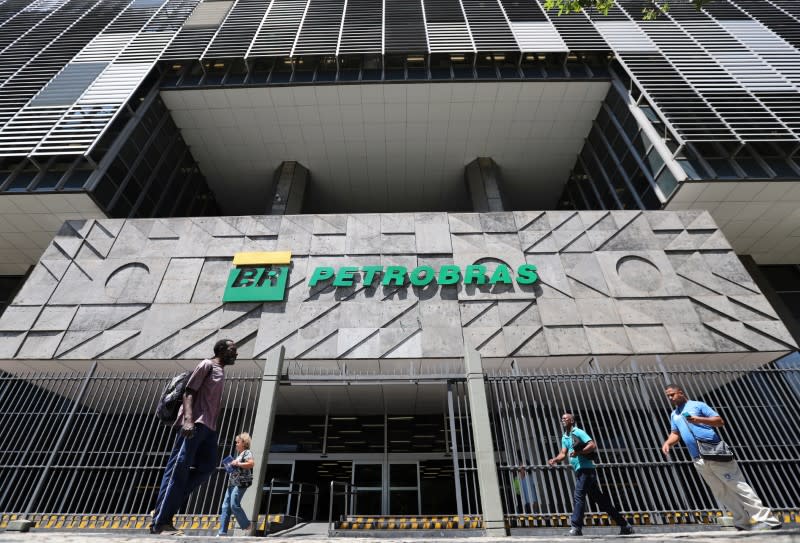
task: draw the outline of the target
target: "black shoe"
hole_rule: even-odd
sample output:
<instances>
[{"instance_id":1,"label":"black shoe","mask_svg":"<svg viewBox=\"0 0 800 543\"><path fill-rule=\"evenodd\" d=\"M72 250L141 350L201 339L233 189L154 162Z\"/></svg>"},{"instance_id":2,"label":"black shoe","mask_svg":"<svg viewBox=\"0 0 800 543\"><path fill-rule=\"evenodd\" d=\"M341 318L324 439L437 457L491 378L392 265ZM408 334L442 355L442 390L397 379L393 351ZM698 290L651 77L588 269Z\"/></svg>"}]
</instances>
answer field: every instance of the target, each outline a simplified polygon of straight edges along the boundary
<instances>
[{"instance_id":1,"label":"black shoe","mask_svg":"<svg viewBox=\"0 0 800 543\"><path fill-rule=\"evenodd\" d=\"M569 536L582 536L582 529L577 527L572 527L568 533Z\"/></svg>"},{"instance_id":2,"label":"black shoe","mask_svg":"<svg viewBox=\"0 0 800 543\"><path fill-rule=\"evenodd\" d=\"M184 531L177 529L171 522L170 524L158 525L150 525L150 534L176 535L184 535Z\"/></svg>"},{"instance_id":3,"label":"black shoe","mask_svg":"<svg viewBox=\"0 0 800 543\"><path fill-rule=\"evenodd\" d=\"M620 527L619 535L630 535L634 534L634 530L632 526L629 524L627 524Z\"/></svg>"}]
</instances>

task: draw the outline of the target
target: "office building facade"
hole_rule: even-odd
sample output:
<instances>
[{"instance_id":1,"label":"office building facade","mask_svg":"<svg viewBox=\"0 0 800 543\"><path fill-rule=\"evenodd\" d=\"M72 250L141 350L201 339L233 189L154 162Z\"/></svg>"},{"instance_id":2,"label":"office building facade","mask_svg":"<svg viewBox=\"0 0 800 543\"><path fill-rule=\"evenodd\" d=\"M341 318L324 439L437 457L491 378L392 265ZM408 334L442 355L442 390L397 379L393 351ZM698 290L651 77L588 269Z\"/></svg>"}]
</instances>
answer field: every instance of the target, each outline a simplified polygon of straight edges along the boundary
<instances>
[{"instance_id":1,"label":"office building facade","mask_svg":"<svg viewBox=\"0 0 800 543\"><path fill-rule=\"evenodd\" d=\"M691 510L691 522L710 522L720 508L697 482L685 455L666 465L660 455L667 410L660 387L674 379L724 411L765 500L790 518L800 503L794 480L800 437L780 421L796 412L800 242L800 11L790 0L717 0L701 11L678 3L652 21L641 20L645 2L620 0L606 16L592 11L556 16L535 0L96 0L6 0L0 7L0 194L5 309L0 319L4 421L1 513L57 523L56 515L109 515L108 523L135 528L149 510L171 435L150 416L159 390L170 375L209 355L216 339L233 338L241 352L226 392L220 451L243 429L261 446L259 479L279 492L250 493L252 511L324 519L330 509L344 530L351 515L399 516L448 515L455 526L489 530L552 525L569 506L569 473L545 467L558 445L557 417L574 410L604 449L603 474L627 513L642 523L675 523ZM224 480L218 475L187 507L186 514L214 514ZM536 481L537 513L529 515L513 482L520 466ZM299 482L316 486L316 507L292 492ZM57 438L19 447L28 431ZM657 484L664 476L678 482L670 491ZM102 500L89 490L100 484L109 490Z\"/></svg>"}]
</instances>

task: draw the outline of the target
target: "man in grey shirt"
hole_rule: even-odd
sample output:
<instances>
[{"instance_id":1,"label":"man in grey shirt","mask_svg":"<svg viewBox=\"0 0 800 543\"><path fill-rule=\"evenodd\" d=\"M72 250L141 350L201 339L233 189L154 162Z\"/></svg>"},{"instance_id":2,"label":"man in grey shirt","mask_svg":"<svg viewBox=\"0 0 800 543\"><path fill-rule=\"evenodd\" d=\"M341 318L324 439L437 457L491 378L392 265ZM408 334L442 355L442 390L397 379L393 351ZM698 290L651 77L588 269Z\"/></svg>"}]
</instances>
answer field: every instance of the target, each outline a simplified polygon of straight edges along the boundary
<instances>
[{"instance_id":1,"label":"man in grey shirt","mask_svg":"<svg viewBox=\"0 0 800 543\"><path fill-rule=\"evenodd\" d=\"M150 529L153 534L181 535L180 531L174 527L173 516L187 500L192 491L207 480L213 472L217 463L217 425L224 386L224 367L235 363L237 356L237 348L233 340L225 339L217 342L214 347L214 358L201 361L190 375L183 398L183 403L174 426L176 433L175 442L163 475Z\"/></svg>"}]
</instances>

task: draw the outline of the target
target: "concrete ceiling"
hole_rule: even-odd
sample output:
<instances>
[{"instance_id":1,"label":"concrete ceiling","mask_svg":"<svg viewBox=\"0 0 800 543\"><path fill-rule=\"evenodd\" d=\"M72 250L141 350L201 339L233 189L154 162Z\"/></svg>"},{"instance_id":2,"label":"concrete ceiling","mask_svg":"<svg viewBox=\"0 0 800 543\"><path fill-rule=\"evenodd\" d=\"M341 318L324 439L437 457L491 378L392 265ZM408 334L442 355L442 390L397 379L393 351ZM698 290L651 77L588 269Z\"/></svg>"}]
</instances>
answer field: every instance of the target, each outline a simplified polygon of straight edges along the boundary
<instances>
[{"instance_id":1,"label":"concrete ceiling","mask_svg":"<svg viewBox=\"0 0 800 543\"><path fill-rule=\"evenodd\" d=\"M704 209L708 210L737 253L751 255L758 264L795 264L800 262L800 181L776 181L768 182L742 181L728 182L716 181L712 182L683 182L666 206L667 210L694 209Z\"/></svg>"},{"instance_id":2,"label":"concrete ceiling","mask_svg":"<svg viewBox=\"0 0 800 543\"><path fill-rule=\"evenodd\" d=\"M492 157L501 168L506 204L512 209L553 209L609 87L609 82L551 82L489 81L485 82L368 84L162 91L163 98L226 214L264 213L275 170L282 161L296 160L311 171L311 182L306 194L307 212L385 212L470 209L464 185L464 166L479 156Z\"/></svg>"}]
</instances>

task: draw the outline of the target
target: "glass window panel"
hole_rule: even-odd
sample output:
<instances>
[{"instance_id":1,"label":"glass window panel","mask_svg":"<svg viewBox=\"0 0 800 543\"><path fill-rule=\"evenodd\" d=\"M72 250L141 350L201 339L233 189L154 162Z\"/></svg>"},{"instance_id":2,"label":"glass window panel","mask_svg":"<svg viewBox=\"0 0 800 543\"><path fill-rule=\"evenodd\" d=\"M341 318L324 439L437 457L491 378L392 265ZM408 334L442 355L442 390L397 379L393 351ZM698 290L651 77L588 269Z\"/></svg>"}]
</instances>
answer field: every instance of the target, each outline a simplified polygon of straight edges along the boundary
<instances>
[{"instance_id":1,"label":"glass window panel","mask_svg":"<svg viewBox=\"0 0 800 543\"><path fill-rule=\"evenodd\" d=\"M800 319L800 293L781 293L780 297L791 313L795 319Z\"/></svg>"},{"instance_id":2,"label":"glass window panel","mask_svg":"<svg viewBox=\"0 0 800 543\"><path fill-rule=\"evenodd\" d=\"M646 209L660 209L662 204L661 201L652 189L649 189L639 196L640 197Z\"/></svg>"},{"instance_id":3,"label":"glass window panel","mask_svg":"<svg viewBox=\"0 0 800 543\"><path fill-rule=\"evenodd\" d=\"M85 184L92 172L92 169L75 168L77 169L73 170L69 177L66 181L63 186L64 189L78 189L83 188Z\"/></svg>"},{"instance_id":4,"label":"glass window panel","mask_svg":"<svg viewBox=\"0 0 800 543\"><path fill-rule=\"evenodd\" d=\"M778 158L773 158L765 160L769 166L775 173L777 177L797 178L798 174L789 164L786 160Z\"/></svg>"},{"instance_id":5,"label":"glass window panel","mask_svg":"<svg viewBox=\"0 0 800 543\"><path fill-rule=\"evenodd\" d=\"M382 487L382 464L378 463L374 464L359 464L354 464L354 479L353 481L355 485L365 487Z\"/></svg>"},{"instance_id":6,"label":"glass window panel","mask_svg":"<svg viewBox=\"0 0 800 543\"><path fill-rule=\"evenodd\" d=\"M392 490L389 497L390 503L390 515L419 515L419 509L418 490Z\"/></svg>"},{"instance_id":7,"label":"glass window panel","mask_svg":"<svg viewBox=\"0 0 800 543\"><path fill-rule=\"evenodd\" d=\"M779 292L786 291L800 291L800 269L795 265L770 265L766 266L760 266L761 271L765 276L773 289Z\"/></svg>"},{"instance_id":8,"label":"glass window panel","mask_svg":"<svg viewBox=\"0 0 800 543\"><path fill-rule=\"evenodd\" d=\"M398 464L390 464L390 487L417 487L417 463L406 464L400 463Z\"/></svg>"},{"instance_id":9,"label":"glass window panel","mask_svg":"<svg viewBox=\"0 0 800 543\"><path fill-rule=\"evenodd\" d=\"M646 157L646 163L649 167L650 171L653 175L657 174L658 172L664 164L664 161L657 149L653 147Z\"/></svg>"},{"instance_id":10,"label":"glass window panel","mask_svg":"<svg viewBox=\"0 0 800 543\"><path fill-rule=\"evenodd\" d=\"M57 185L61 178L64 172L60 171L48 171L41 177L40 177L35 190L40 191L53 190Z\"/></svg>"},{"instance_id":11,"label":"glass window panel","mask_svg":"<svg viewBox=\"0 0 800 543\"><path fill-rule=\"evenodd\" d=\"M30 168L26 168L15 176L10 184L4 189L10 192L19 192L26 191L28 187L39 172L36 170L31 170Z\"/></svg>"},{"instance_id":12,"label":"glass window panel","mask_svg":"<svg viewBox=\"0 0 800 543\"><path fill-rule=\"evenodd\" d=\"M756 159L743 157L744 158L735 158L736 162L748 177L753 177L764 178L771 177Z\"/></svg>"},{"instance_id":13,"label":"glass window panel","mask_svg":"<svg viewBox=\"0 0 800 543\"><path fill-rule=\"evenodd\" d=\"M121 196L116 203L111 211L111 215L116 218L124 218L128 216L132 208L132 204L123 196Z\"/></svg>"},{"instance_id":14,"label":"glass window panel","mask_svg":"<svg viewBox=\"0 0 800 543\"><path fill-rule=\"evenodd\" d=\"M116 192L118 187L110 177L106 174L97 185L93 193L95 198L103 208L107 209L109 203Z\"/></svg>"},{"instance_id":15,"label":"glass window panel","mask_svg":"<svg viewBox=\"0 0 800 543\"><path fill-rule=\"evenodd\" d=\"M656 184L661 190L665 198L669 198L679 184L668 168L664 168L660 175L656 178Z\"/></svg>"},{"instance_id":16,"label":"glass window panel","mask_svg":"<svg viewBox=\"0 0 800 543\"><path fill-rule=\"evenodd\" d=\"M740 177L734 167L730 160L722 158L718 159L708 159L708 162L712 169L715 173L717 178L738 178Z\"/></svg>"}]
</instances>

